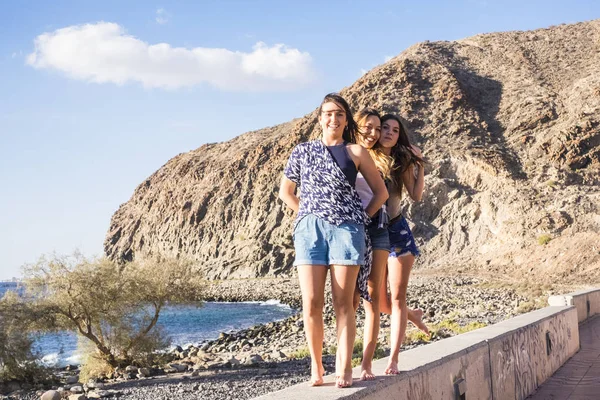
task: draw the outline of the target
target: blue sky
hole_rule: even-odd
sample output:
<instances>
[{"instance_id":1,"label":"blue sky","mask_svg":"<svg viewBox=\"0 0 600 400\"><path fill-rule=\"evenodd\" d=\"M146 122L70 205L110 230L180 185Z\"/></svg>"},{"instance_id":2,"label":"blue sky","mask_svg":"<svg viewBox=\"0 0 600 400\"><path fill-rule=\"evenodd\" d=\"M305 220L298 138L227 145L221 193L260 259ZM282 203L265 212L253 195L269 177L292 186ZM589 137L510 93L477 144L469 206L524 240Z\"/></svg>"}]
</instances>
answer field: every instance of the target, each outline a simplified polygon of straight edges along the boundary
<instances>
[{"instance_id":1,"label":"blue sky","mask_svg":"<svg viewBox=\"0 0 600 400\"><path fill-rule=\"evenodd\" d=\"M0 280L20 275L20 267L46 253L70 253L77 248L87 255L100 255L112 213L129 199L135 187L172 157L207 143L227 140L244 132L284 122L312 111L324 95L350 85L364 72L418 42L459 39L480 33L531 29L600 18L600 3L593 1L489 1L477 0L449 1L175 1L33 1L5 2L0 22Z\"/></svg>"}]
</instances>

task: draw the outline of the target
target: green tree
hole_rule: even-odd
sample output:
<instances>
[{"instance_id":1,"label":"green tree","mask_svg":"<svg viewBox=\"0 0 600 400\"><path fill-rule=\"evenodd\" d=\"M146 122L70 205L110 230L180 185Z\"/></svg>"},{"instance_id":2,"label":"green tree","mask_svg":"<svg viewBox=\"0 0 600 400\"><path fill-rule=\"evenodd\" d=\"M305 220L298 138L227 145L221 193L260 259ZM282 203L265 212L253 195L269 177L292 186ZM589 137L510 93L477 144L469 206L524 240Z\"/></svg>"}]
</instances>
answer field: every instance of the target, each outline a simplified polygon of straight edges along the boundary
<instances>
[{"instance_id":1,"label":"green tree","mask_svg":"<svg viewBox=\"0 0 600 400\"><path fill-rule=\"evenodd\" d=\"M166 347L170 341L157 324L160 313L167 304L200 303L203 284L191 261L187 260L156 257L135 261L122 265L104 258L89 260L79 254L68 256L42 257L36 264L25 267L25 283L32 307L52 317L52 322L46 324L46 328L71 330L92 342L97 351L94 357L100 358L112 368L131 363L143 364L149 362L156 351Z\"/></svg>"}]
</instances>

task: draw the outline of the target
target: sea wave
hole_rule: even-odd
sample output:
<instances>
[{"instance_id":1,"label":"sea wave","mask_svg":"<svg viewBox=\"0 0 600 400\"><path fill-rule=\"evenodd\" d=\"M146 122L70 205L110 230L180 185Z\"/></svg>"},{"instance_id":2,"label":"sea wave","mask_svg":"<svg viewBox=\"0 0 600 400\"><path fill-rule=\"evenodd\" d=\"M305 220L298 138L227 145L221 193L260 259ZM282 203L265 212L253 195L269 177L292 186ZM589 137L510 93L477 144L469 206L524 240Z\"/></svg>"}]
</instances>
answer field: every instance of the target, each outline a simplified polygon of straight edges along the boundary
<instances>
[{"instance_id":1,"label":"sea wave","mask_svg":"<svg viewBox=\"0 0 600 400\"><path fill-rule=\"evenodd\" d=\"M213 301L206 302L204 303L221 304L257 304L263 306L274 306L288 310L292 310L292 307L287 304L283 303L277 299L270 299L265 301L239 301L241 302L235 301L217 301L219 302Z\"/></svg>"},{"instance_id":2,"label":"sea wave","mask_svg":"<svg viewBox=\"0 0 600 400\"><path fill-rule=\"evenodd\" d=\"M47 367L60 368L66 367L68 365L80 365L82 361L82 355L78 353L73 353L69 355L62 353L51 353L46 355L45 355L39 360L41 364Z\"/></svg>"}]
</instances>

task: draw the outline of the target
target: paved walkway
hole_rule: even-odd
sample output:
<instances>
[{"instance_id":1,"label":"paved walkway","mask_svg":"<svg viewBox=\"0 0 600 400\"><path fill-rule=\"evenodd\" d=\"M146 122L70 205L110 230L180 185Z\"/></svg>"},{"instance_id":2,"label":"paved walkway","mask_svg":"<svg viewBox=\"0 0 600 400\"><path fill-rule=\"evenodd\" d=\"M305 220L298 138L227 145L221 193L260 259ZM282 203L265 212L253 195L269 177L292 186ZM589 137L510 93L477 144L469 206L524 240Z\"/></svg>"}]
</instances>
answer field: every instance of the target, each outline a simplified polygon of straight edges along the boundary
<instances>
[{"instance_id":1,"label":"paved walkway","mask_svg":"<svg viewBox=\"0 0 600 400\"><path fill-rule=\"evenodd\" d=\"M537 389L538 390L527 399L532 400L600 400L600 315L597 315L581 325L579 330L581 347L579 352L577 353L569 360L549 379Z\"/></svg>"}]
</instances>

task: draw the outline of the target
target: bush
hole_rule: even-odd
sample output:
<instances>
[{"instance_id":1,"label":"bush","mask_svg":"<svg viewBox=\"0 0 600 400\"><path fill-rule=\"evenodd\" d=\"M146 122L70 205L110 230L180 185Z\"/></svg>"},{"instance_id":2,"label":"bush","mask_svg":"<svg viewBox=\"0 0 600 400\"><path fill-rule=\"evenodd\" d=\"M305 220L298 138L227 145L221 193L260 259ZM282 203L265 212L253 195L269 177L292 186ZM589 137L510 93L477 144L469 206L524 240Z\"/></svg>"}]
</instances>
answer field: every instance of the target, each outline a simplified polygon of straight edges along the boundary
<instances>
[{"instance_id":1,"label":"bush","mask_svg":"<svg viewBox=\"0 0 600 400\"><path fill-rule=\"evenodd\" d=\"M451 332L456 335L458 335L478 329L482 328L487 326L487 324L482 322L477 321L473 321L465 325L460 325L452 318L447 318L439 323L435 324L431 327L432 331L432 337L437 336L439 337L444 335L440 335L440 332L445 330Z\"/></svg>"},{"instance_id":2,"label":"bush","mask_svg":"<svg viewBox=\"0 0 600 400\"><path fill-rule=\"evenodd\" d=\"M169 341L157 324L160 313L166 304L199 302L203 285L197 273L193 271L192 263L186 260L164 259L158 257L134 261L124 265L119 265L105 258L89 260L78 254L66 257L53 256L50 260L44 257L34 265L26 267L24 283L31 298L32 306L53 318L52 323L46 324L45 328L71 330L90 341L96 349L91 357L104 362L112 368L131 364L142 365L151 364L156 351L168 347Z\"/></svg>"},{"instance_id":3,"label":"bush","mask_svg":"<svg viewBox=\"0 0 600 400\"><path fill-rule=\"evenodd\" d=\"M95 345L90 341L80 335L78 338L78 353L82 354L82 364L79 375L79 381L83 383L87 382L89 379L107 376L113 372L113 367L108 364L104 358L99 355L96 351Z\"/></svg>"},{"instance_id":4,"label":"bush","mask_svg":"<svg viewBox=\"0 0 600 400\"><path fill-rule=\"evenodd\" d=\"M309 357L310 357L310 352L308 348L306 347L304 347L299 349L294 352L292 352L289 356L290 359L303 359Z\"/></svg>"},{"instance_id":5,"label":"bush","mask_svg":"<svg viewBox=\"0 0 600 400\"><path fill-rule=\"evenodd\" d=\"M45 382L49 377L48 370L36 362L37 356L32 349L33 337L27 333L40 322L44 320L45 316L38 313L26 303L22 301L16 293L9 290L0 301L0 382L16 381L25 382Z\"/></svg>"},{"instance_id":6,"label":"bush","mask_svg":"<svg viewBox=\"0 0 600 400\"><path fill-rule=\"evenodd\" d=\"M414 330L407 330L404 340L403 344L406 344L404 345L420 342L425 342L427 343L431 341L431 335L429 335L417 329L412 329Z\"/></svg>"},{"instance_id":7,"label":"bush","mask_svg":"<svg viewBox=\"0 0 600 400\"><path fill-rule=\"evenodd\" d=\"M546 234L539 236L537 240L539 245L545 245L549 243L552 239L552 236L548 235L549 234Z\"/></svg>"}]
</instances>

